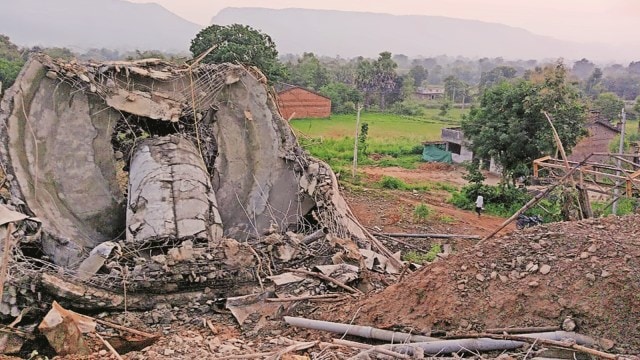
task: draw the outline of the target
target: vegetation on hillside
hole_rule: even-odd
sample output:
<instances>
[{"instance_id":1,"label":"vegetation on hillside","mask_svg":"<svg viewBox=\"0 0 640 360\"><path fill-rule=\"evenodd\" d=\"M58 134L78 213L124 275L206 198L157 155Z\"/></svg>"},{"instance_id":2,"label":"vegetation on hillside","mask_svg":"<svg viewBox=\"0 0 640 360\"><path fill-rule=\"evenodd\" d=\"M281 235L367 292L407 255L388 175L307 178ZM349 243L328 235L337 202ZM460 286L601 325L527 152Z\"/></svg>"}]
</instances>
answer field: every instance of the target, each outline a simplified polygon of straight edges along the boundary
<instances>
[{"instance_id":1,"label":"vegetation on hillside","mask_svg":"<svg viewBox=\"0 0 640 360\"><path fill-rule=\"evenodd\" d=\"M562 63L558 63L554 66L541 70L529 79L521 79L501 83L488 89L482 96L480 105L472 110L467 118L463 120L462 127L466 137L470 142L470 147L476 157L483 159L493 159L503 168L503 177L515 180L519 176L529 176L532 160L554 152L556 144L549 124L543 112L547 112L553 117L554 125L564 146L568 151L575 146L580 136L585 134L584 123L586 116L586 107L576 88L567 82L566 70Z\"/></svg>"},{"instance_id":2,"label":"vegetation on hillside","mask_svg":"<svg viewBox=\"0 0 640 360\"><path fill-rule=\"evenodd\" d=\"M266 76L271 83L280 80L284 74L284 69L279 61L276 46L270 36L245 25L235 24L224 26L214 24L200 31L191 42L190 50L194 58L200 56L214 46L216 47L202 59L203 63L222 63L227 62L244 64L258 67Z\"/></svg>"},{"instance_id":3,"label":"vegetation on hillside","mask_svg":"<svg viewBox=\"0 0 640 360\"><path fill-rule=\"evenodd\" d=\"M2 88L0 92L13 84L24 62L23 56L20 50L16 45L12 43L8 37L0 34L0 83L2 83Z\"/></svg>"}]
</instances>

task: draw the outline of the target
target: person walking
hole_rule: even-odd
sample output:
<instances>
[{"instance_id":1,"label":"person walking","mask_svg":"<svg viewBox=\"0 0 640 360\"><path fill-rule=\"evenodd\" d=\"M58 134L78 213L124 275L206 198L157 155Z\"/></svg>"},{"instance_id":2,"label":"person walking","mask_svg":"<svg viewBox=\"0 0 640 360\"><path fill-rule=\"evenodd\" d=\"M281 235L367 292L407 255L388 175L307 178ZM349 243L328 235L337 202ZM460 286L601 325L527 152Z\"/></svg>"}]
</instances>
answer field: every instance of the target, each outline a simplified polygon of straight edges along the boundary
<instances>
[{"instance_id":1,"label":"person walking","mask_svg":"<svg viewBox=\"0 0 640 360\"><path fill-rule=\"evenodd\" d=\"M479 218L481 215L481 213L484 208L484 201L483 196L479 194L477 197L476 201L476 205L475 210Z\"/></svg>"}]
</instances>

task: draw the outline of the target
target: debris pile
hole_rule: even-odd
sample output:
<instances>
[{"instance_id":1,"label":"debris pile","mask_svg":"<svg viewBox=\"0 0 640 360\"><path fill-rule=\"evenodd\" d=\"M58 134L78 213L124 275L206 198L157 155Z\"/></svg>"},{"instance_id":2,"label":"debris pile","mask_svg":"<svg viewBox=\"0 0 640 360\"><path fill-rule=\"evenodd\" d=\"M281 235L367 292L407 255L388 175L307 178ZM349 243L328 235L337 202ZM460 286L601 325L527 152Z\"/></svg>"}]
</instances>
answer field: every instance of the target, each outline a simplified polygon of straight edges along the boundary
<instances>
[{"instance_id":1,"label":"debris pile","mask_svg":"<svg viewBox=\"0 0 640 360\"><path fill-rule=\"evenodd\" d=\"M637 320L640 316L640 271L640 215L550 224L512 233L503 237L493 239L425 267L403 281L366 300L347 308L341 316L329 313L327 318L351 319L353 310L362 306L356 323L374 324L383 328L410 328L427 335L440 333L481 332L489 328L562 326L569 331L575 330L598 339L606 339L604 348L620 353L637 354L640 350L640 325Z\"/></svg>"},{"instance_id":2,"label":"debris pile","mask_svg":"<svg viewBox=\"0 0 640 360\"><path fill-rule=\"evenodd\" d=\"M27 62L12 88L7 91L0 105L0 151L10 196L3 196L1 209L22 214L20 219L2 216L3 224L16 223L17 227L4 231L12 246L6 252L6 280L0 284L5 290L0 309L2 319L12 319L28 307L45 312L53 299L68 308L86 310L149 310L162 303L170 307L196 302L210 304L241 296L259 293L278 299L293 297L322 297L332 301L338 292L361 292L350 285L363 283L362 269L366 271L361 251L378 264L394 263L396 273L399 265L388 250L361 226L340 194L335 175L327 165L310 157L301 149L287 122L280 116L262 74L255 69L232 64L178 66L156 59L121 62L79 64L36 55Z\"/></svg>"}]
</instances>

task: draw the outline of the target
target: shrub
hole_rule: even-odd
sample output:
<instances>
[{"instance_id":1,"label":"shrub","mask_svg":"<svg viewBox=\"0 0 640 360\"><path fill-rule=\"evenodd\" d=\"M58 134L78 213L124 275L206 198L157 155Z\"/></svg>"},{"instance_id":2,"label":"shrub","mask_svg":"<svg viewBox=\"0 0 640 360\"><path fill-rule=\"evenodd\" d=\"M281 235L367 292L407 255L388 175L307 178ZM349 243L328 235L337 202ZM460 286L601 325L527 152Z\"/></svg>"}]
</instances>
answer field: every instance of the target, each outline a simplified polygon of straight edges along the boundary
<instances>
[{"instance_id":1,"label":"shrub","mask_svg":"<svg viewBox=\"0 0 640 360\"><path fill-rule=\"evenodd\" d=\"M463 187L460 191L454 192L449 202L462 209L471 210L475 209L475 202L479 193L483 196L485 204L485 209L487 213L505 217L510 216L520 209L525 203L531 199L531 196L523 189L516 188L512 186L495 186L475 184L471 184Z\"/></svg>"},{"instance_id":2,"label":"shrub","mask_svg":"<svg viewBox=\"0 0 640 360\"><path fill-rule=\"evenodd\" d=\"M430 250L426 253L417 251L410 251L405 254L402 259L409 262L422 265L428 262L430 262L436 259L438 253L442 252L441 245L437 244L432 246Z\"/></svg>"},{"instance_id":3,"label":"shrub","mask_svg":"<svg viewBox=\"0 0 640 360\"><path fill-rule=\"evenodd\" d=\"M427 217L431 214L431 210L426 204L422 203L421 203L417 205L416 205L414 209L413 214L414 220L422 222L426 221Z\"/></svg>"},{"instance_id":4,"label":"shrub","mask_svg":"<svg viewBox=\"0 0 640 360\"><path fill-rule=\"evenodd\" d=\"M406 189L408 185L401 180L397 178L388 176L383 176L383 177L379 182L379 183L382 188L391 189Z\"/></svg>"},{"instance_id":5,"label":"shrub","mask_svg":"<svg viewBox=\"0 0 640 360\"><path fill-rule=\"evenodd\" d=\"M399 115L414 116L424 116L425 112L424 108L418 103L414 101L410 100L403 100L405 101L395 103L392 107L391 112Z\"/></svg>"}]
</instances>

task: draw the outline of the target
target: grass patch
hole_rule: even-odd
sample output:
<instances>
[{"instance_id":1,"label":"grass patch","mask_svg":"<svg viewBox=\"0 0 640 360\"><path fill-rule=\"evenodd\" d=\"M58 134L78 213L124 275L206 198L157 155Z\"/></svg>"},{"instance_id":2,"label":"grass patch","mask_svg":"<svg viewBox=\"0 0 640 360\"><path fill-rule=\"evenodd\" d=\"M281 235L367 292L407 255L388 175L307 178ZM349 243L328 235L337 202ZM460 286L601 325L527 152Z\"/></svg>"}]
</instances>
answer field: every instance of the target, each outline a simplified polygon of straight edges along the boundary
<instances>
[{"instance_id":1,"label":"grass patch","mask_svg":"<svg viewBox=\"0 0 640 360\"><path fill-rule=\"evenodd\" d=\"M448 215L441 215L439 219L440 222L443 223L447 224L451 224L456 222L455 218L452 217Z\"/></svg>"},{"instance_id":2,"label":"grass patch","mask_svg":"<svg viewBox=\"0 0 640 360\"><path fill-rule=\"evenodd\" d=\"M618 202L618 214L616 215L622 216L632 214L634 214L640 206L640 201L635 198L621 198ZM612 214L612 206L605 208L610 202L592 202L592 209L595 216L607 216Z\"/></svg>"},{"instance_id":3,"label":"grass patch","mask_svg":"<svg viewBox=\"0 0 640 360\"><path fill-rule=\"evenodd\" d=\"M421 204L416 205L413 211L413 213L414 221L423 222L425 222L431 213L431 209L425 204L423 203L419 203Z\"/></svg>"},{"instance_id":4,"label":"grass patch","mask_svg":"<svg viewBox=\"0 0 640 360\"><path fill-rule=\"evenodd\" d=\"M388 189L400 189L402 190L407 189L407 184L403 181L400 179L394 177L388 176L383 176L381 180L377 183L383 188Z\"/></svg>"},{"instance_id":5,"label":"grass patch","mask_svg":"<svg viewBox=\"0 0 640 360\"><path fill-rule=\"evenodd\" d=\"M359 153L358 165L372 165L386 167L395 166L412 169L420 162L423 148L422 142L440 140L442 128L458 125L463 112L459 108L444 117L437 117L437 109L427 109L424 116L418 117L403 116L386 113L362 113L361 118L361 123L368 123L368 133L366 142L367 150L366 154ZM351 114L345 115L334 115L327 119L301 119L293 120L289 123L299 135L299 140L302 146L314 156L327 162L334 168L345 167L349 166L353 160L353 151L356 122L356 116Z\"/></svg>"},{"instance_id":6,"label":"grass patch","mask_svg":"<svg viewBox=\"0 0 640 360\"><path fill-rule=\"evenodd\" d=\"M438 253L442 251L440 244L434 244L429 251L430 252L410 251L402 256L402 260L421 265L431 262L436 259Z\"/></svg>"},{"instance_id":7,"label":"grass patch","mask_svg":"<svg viewBox=\"0 0 640 360\"><path fill-rule=\"evenodd\" d=\"M418 191L422 191L443 190L442 183L430 183L432 182L424 183L425 182L417 183L406 183L401 179L391 176L383 176L380 180L371 185L384 189L399 190ZM455 191L457 189L451 188Z\"/></svg>"}]
</instances>

